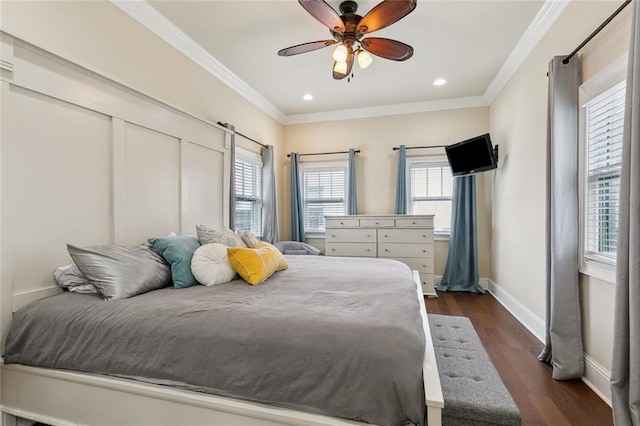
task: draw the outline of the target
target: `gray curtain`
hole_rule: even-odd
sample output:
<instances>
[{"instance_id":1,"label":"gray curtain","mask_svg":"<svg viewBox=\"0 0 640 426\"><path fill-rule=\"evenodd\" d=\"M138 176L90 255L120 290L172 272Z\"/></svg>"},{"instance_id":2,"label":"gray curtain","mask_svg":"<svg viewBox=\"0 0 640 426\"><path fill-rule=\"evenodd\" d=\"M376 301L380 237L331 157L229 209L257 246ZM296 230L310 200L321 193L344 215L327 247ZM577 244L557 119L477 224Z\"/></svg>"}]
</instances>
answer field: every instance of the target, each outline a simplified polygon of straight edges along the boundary
<instances>
[{"instance_id":1,"label":"gray curtain","mask_svg":"<svg viewBox=\"0 0 640 426\"><path fill-rule=\"evenodd\" d=\"M293 152L290 154L291 162L290 168L291 170L290 182L291 188L291 228L292 240L295 241L304 242L305 238L304 218L304 214L302 192L302 185L300 181L301 176L299 158L298 153Z\"/></svg>"},{"instance_id":2,"label":"gray curtain","mask_svg":"<svg viewBox=\"0 0 640 426\"><path fill-rule=\"evenodd\" d=\"M397 175L395 209L395 214L407 214L407 199L406 176L406 149L405 145L400 145L399 148Z\"/></svg>"},{"instance_id":3,"label":"gray curtain","mask_svg":"<svg viewBox=\"0 0 640 426\"><path fill-rule=\"evenodd\" d=\"M477 238L476 199L476 175L454 177L454 185L452 199L452 209L451 228L448 254L446 268L437 290L442 291L466 291L476 293L482 293L486 292L478 285Z\"/></svg>"},{"instance_id":4,"label":"gray curtain","mask_svg":"<svg viewBox=\"0 0 640 426\"><path fill-rule=\"evenodd\" d=\"M235 216L236 212L235 195L236 197L235 190L236 185L235 174L235 163L236 159L235 148L235 127L228 123L222 123L225 127L232 131L231 135L230 150L230 180L229 203L229 228L235 231Z\"/></svg>"},{"instance_id":5,"label":"gray curtain","mask_svg":"<svg viewBox=\"0 0 640 426\"><path fill-rule=\"evenodd\" d=\"M549 68L548 116L547 129L547 226L546 251L547 255L546 276L546 332L545 347L537 359L551 364L553 368L552 378L559 380L579 378L583 375L584 368L578 272L578 239L579 235L578 224L578 96L579 74L578 58L574 57L567 65L562 63L563 56L557 56L550 61Z\"/></svg>"},{"instance_id":6,"label":"gray curtain","mask_svg":"<svg viewBox=\"0 0 640 426\"><path fill-rule=\"evenodd\" d=\"M348 164L347 175L348 180L347 187L348 185L347 214L350 215L356 215L357 213L356 181L355 156L355 151L352 147L349 150Z\"/></svg>"},{"instance_id":7,"label":"gray curtain","mask_svg":"<svg viewBox=\"0 0 640 426\"><path fill-rule=\"evenodd\" d=\"M262 160L262 184L263 218L262 240L271 243L279 241L279 223L277 203L277 197L274 164L274 149L272 145L262 146L261 152Z\"/></svg>"},{"instance_id":8,"label":"gray curtain","mask_svg":"<svg viewBox=\"0 0 640 426\"><path fill-rule=\"evenodd\" d=\"M623 138L618 225L618 244L617 248L614 323L613 354L611 378L612 401L615 426L640 425L640 3L634 0L632 16L632 30L626 88L625 119Z\"/></svg>"}]
</instances>

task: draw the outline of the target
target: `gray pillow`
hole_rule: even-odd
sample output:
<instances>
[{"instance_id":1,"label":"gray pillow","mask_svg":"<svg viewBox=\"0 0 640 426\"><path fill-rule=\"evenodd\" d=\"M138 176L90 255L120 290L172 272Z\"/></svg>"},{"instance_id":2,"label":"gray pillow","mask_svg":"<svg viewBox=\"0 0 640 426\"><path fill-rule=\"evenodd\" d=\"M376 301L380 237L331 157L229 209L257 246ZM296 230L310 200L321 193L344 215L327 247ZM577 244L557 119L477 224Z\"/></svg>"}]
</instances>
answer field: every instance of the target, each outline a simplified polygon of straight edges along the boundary
<instances>
[{"instance_id":1,"label":"gray pillow","mask_svg":"<svg viewBox=\"0 0 640 426\"><path fill-rule=\"evenodd\" d=\"M320 250L308 244L302 242L292 241L282 241L273 243L274 246L284 254L299 254L318 255L321 253Z\"/></svg>"},{"instance_id":2,"label":"gray pillow","mask_svg":"<svg viewBox=\"0 0 640 426\"><path fill-rule=\"evenodd\" d=\"M54 277L59 286L68 291L80 293L98 293L97 289L91 284L89 284L87 279L78 268L74 263L59 267L54 272Z\"/></svg>"},{"instance_id":3,"label":"gray pillow","mask_svg":"<svg viewBox=\"0 0 640 426\"><path fill-rule=\"evenodd\" d=\"M171 274L169 266L160 255L148 246L128 247L111 245L95 246L82 248L67 244L67 249L77 267L87 279L103 296L104 300L112 300L128 298L136 295L171 285Z\"/></svg>"}]
</instances>

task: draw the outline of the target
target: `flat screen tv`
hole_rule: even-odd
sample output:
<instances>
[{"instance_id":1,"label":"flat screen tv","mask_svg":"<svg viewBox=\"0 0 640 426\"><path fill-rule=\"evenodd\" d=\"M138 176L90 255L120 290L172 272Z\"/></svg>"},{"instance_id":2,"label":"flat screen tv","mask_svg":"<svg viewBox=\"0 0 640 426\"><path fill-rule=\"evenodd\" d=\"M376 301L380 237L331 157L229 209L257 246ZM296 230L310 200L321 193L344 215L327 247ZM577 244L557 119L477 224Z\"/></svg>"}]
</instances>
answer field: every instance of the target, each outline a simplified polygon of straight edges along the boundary
<instances>
[{"instance_id":1,"label":"flat screen tv","mask_svg":"<svg viewBox=\"0 0 640 426\"><path fill-rule=\"evenodd\" d=\"M494 150L489 133L459 142L445 147L445 149L453 176L460 176L497 168L497 156Z\"/></svg>"}]
</instances>

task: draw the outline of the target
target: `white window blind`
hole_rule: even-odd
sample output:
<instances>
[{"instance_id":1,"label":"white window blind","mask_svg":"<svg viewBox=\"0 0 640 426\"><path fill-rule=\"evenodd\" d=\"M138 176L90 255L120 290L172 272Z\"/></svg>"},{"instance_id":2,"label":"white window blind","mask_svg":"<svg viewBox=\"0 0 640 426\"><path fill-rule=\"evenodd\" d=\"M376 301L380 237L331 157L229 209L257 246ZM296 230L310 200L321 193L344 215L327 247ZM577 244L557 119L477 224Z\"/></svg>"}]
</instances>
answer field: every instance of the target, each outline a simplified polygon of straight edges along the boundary
<instances>
[{"instance_id":1,"label":"white window blind","mask_svg":"<svg viewBox=\"0 0 640 426\"><path fill-rule=\"evenodd\" d=\"M443 159L432 159L430 160L417 160L409 163L408 172L409 195L408 200L409 204L408 213L417 215L424 214L434 214L434 231L443 234L450 233L452 191L453 187L453 178L447 161Z\"/></svg>"},{"instance_id":2,"label":"white window blind","mask_svg":"<svg viewBox=\"0 0 640 426\"><path fill-rule=\"evenodd\" d=\"M585 192L585 258L596 260L615 261L617 246L618 222L618 210L622 141L624 118L625 83L622 82L589 101L585 106L586 127L585 132L586 149L585 168L586 177Z\"/></svg>"},{"instance_id":3,"label":"white window blind","mask_svg":"<svg viewBox=\"0 0 640 426\"><path fill-rule=\"evenodd\" d=\"M303 165L302 169L303 177L304 219L305 227L305 231L311 233L325 233L325 215L345 215L346 173L346 165Z\"/></svg>"},{"instance_id":4,"label":"white window blind","mask_svg":"<svg viewBox=\"0 0 640 426\"><path fill-rule=\"evenodd\" d=\"M262 232L262 184L261 180L262 174L262 166L261 162L236 159L235 166L235 201L236 215L235 219L236 231L248 231L253 233L257 236L261 236Z\"/></svg>"}]
</instances>

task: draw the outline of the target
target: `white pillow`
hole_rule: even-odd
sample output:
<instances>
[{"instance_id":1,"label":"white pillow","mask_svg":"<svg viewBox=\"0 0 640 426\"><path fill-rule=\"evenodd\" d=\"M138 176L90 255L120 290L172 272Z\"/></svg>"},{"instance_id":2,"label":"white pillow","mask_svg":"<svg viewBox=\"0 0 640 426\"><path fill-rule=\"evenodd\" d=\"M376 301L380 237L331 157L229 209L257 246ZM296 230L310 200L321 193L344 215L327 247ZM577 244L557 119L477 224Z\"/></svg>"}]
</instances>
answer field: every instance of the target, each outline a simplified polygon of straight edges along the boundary
<instances>
[{"instance_id":1,"label":"white pillow","mask_svg":"<svg viewBox=\"0 0 640 426\"><path fill-rule=\"evenodd\" d=\"M191 262L191 269L192 273L198 282L207 286L211 286L226 283L230 281L235 277L236 273L229 263L227 256L227 246L217 243L211 243L200 246L194 253Z\"/></svg>"}]
</instances>

